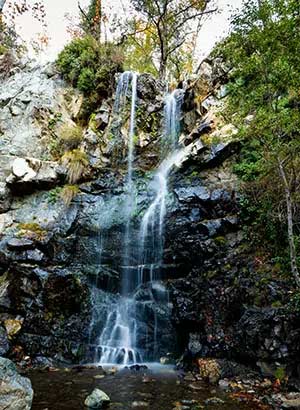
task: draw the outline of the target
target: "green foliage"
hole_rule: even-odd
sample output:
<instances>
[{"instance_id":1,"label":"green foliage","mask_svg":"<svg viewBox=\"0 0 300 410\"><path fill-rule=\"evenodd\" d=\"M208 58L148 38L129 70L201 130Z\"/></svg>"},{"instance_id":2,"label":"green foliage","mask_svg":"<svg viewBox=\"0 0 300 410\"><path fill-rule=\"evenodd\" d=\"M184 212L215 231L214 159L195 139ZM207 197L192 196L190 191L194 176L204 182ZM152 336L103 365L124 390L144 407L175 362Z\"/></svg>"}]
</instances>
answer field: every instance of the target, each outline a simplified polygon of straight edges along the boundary
<instances>
[{"instance_id":1,"label":"green foliage","mask_svg":"<svg viewBox=\"0 0 300 410\"><path fill-rule=\"evenodd\" d=\"M61 187L56 187L48 192L48 202L51 204L55 204L57 201L59 197L60 193L62 189Z\"/></svg>"},{"instance_id":2,"label":"green foliage","mask_svg":"<svg viewBox=\"0 0 300 410\"><path fill-rule=\"evenodd\" d=\"M299 315L300 313L300 293L298 292L299 293L295 293L291 298L287 306L288 311L295 314Z\"/></svg>"},{"instance_id":3,"label":"green foliage","mask_svg":"<svg viewBox=\"0 0 300 410\"><path fill-rule=\"evenodd\" d=\"M147 71L153 70L158 72L161 78L164 79L168 71L177 77L182 75L182 69L188 66L193 56L195 45L194 39L199 31L200 27L199 21L204 12L208 13L208 0L202 0L198 1L190 0L181 1L165 0L159 0L154 2L151 0L132 0L132 4L137 13L137 15L127 21L127 32L126 36L129 49L133 53L129 55L132 62L137 65L139 58L147 68ZM159 70L155 69L157 60L159 60Z\"/></svg>"},{"instance_id":4,"label":"green foliage","mask_svg":"<svg viewBox=\"0 0 300 410\"><path fill-rule=\"evenodd\" d=\"M87 157L86 153L78 149L73 149L75 150L69 151L67 152L63 155L62 160L63 165L67 167L68 173L68 180L70 184L74 184L80 180L84 173L85 168L89 165L88 157Z\"/></svg>"},{"instance_id":5,"label":"green foliage","mask_svg":"<svg viewBox=\"0 0 300 410\"><path fill-rule=\"evenodd\" d=\"M274 375L275 378L281 381L283 381L286 377L286 373L285 368L281 367L278 367L275 372Z\"/></svg>"},{"instance_id":6,"label":"green foliage","mask_svg":"<svg viewBox=\"0 0 300 410\"><path fill-rule=\"evenodd\" d=\"M233 168L243 183L244 195L242 202L242 214L251 226L248 232L254 246L264 248L272 257L279 256L286 260L288 253L287 228L286 187L278 164L282 165L286 176L293 206L294 222L298 221L300 214L300 202L297 172L300 164L300 109L300 56L298 51L300 40L299 22L300 4L297 0L247 0L242 10L232 17L232 31L230 36L217 46L213 55L221 57L230 69L227 103L224 113L239 130L239 137L243 142L243 146L238 164ZM296 238L300 234L298 226L294 225ZM249 114L253 120L248 122Z\"/></svg>"},{"instance_id":7,"label":"green foliage","mask_svg":"<svg viewBox=\"0 0 300 410\"><path fill-rule=\"evenodd\" d=\"M84 93L87 98L85 104L85 108L83 114L84 118L88 117L91 112L93 112L101 100L111 95L115 87L115 74L123 70L124 55L120 47L110 43L100 44L91 36L86 36L82 38L77 38L67 45L59 55L57 61L57 65L64 78L74 86Z\"/></svg>"}]
</instances>

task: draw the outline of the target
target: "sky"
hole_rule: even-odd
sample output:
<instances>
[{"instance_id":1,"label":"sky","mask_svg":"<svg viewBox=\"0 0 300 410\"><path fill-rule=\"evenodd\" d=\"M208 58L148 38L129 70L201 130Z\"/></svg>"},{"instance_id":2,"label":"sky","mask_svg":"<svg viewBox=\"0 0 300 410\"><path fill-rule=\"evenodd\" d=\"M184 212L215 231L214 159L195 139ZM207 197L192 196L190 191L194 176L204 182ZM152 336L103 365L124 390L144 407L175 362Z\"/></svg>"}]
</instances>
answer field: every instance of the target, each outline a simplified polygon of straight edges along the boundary
<instances>
[{"instance_id":1,"label":"sky","mask_svg":"<svg viewBox=\"0 0 300 410\"><path fill-rule=\"evenodd\" d=\"M49 46L42 58L48 60L54 60L59 52L70 39L69 35L66 28L67 24L65 17L66 13L74 16L78 15L78 11L77 0L44 0L46 12L46 19L48 27L47 31L50 38ZM243 0L216 0L219 9L219 13L215 15L205 22L200 34L198 44L198 53L200 60L208 55L214 44L228 32L229 26L228 20L231 8L239 8ZM41 32L41 28L38 22L34 20L30 13L27 13L17 19L17 23L18 31L28 44L33 38L37 38L37 34ZM125 3L129 0L105 0L113 7L115 12L119 11L121 3ZM90 0L79 0L82 7L86 6Z\"/></svg>"}]
</instances>

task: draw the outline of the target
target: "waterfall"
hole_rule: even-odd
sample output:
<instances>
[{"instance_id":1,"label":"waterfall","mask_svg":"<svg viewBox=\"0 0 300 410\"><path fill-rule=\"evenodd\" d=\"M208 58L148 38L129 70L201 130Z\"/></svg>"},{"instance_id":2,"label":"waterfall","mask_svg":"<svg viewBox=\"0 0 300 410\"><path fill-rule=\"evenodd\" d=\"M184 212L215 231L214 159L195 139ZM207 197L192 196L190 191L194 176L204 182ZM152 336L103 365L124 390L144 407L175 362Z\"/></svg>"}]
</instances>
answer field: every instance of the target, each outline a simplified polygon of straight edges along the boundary
<instances>
[{"instance_id":1,"label":"waterfall","mask_svg":"<svg viewBox=\"0 0 300 410\"><path fill-rule=\"evenodd\" d=\"M159 322L157 312L161 310L161 306L168 306L168 293L160 282L164 243L164 222L167 208L168 188L168 176L174 165L179 164L185 153L184 150L178 150L178 140L180 128L180 113L183 94L181 90L176 90L165 97L164 124L164 158L161 162L154 176L152 184L154 191L153 198L143 216L138 230L132 228L132 217L135 207L135 199L136 192L133 176L135 122L137 91L137 73L125 72L120 77L117 87L114 111L119 116L126 108L126 103L130 96L130 120L127 147L127 174L125 188L127 194L123 211L126 219L123 241L123 265L121 270L122 278L121 295L105 305L106 313L106 319L97 343L97 349L100 364L111 363L126 365L140 362L151 359L158 360L158 330ZM132 243L137 244L133 250Z\"/></svg>"},{"instance_id":2,"label":"waterfall","mask_svg":"<svg viewBox=\"0 0 300 410\"><path fill-rule=\"evenodd\" d=\"M133 284L131 284L130 277L130 271L131 255L132 251L130 246L131 228L131 220L134 207L135 190L133 182L133 175L134 147L135 125L136 102L137 94L137 73L133 72L126 72L121 75L120 82L124 82L125 92L127 92L129 79L131 79L131 99L130 120L128 138L127 170L127 179L126 183L127 199L125 206L126 221L124 240L124 257L123 264L122 287L122 294L125 295L129 293L132 289Z\"/></svg>"},{"instance_id":3,"label":"waterfall","mask_svg":"<svg viewBox=\"0 0 300 410\"><path fill-rule=\"evenodd\" d=\"M122 277L121 299L112 305L102 332L99 338L98 343L100 351L100 364L109 363L128 364L142 361L142 357L136 348L136 308L134 299L127 296L131 289L130 270L129 266L132 252L130 244L131 234L131 219L134 206L134 202L135 190L133 182L134 142L135 128L135 122L137 91L137 73L133 72L124 72L120 77L117 87L114 110L115 114L120 115L125 109L130 84L131 86L131 97L130 120L128 136L127 163L127 171L126 186L127 198L125 202L124 211L126 218L126 223L123 243L124 245L124 255Z\"/></svg>"}]
</instances>

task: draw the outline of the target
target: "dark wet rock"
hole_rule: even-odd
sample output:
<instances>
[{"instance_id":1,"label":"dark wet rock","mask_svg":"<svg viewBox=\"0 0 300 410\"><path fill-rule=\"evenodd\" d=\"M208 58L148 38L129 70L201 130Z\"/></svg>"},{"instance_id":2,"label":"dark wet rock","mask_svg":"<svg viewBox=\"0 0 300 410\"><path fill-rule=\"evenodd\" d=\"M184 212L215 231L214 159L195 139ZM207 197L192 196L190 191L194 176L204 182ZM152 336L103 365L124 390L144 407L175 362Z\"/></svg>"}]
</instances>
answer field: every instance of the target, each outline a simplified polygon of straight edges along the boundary
<instances>
[{"instance_id":1,"label":"dark wet rock","mask_svg":"<svg viewBox=\"0 0 300 410\"><path fill-rule=\"evenodd\" d=\"M149 368L145 365L134 364L136 365L129 366L129 369L133 371L137 371L146 370Z\"/></svg>"},{"instance_id":2,"label":"dark wet rock","mask_svg":"<svg viewBox=\"0 0 300 410\"><path fill-rule=\"evenodd\" d=\"M210 199L210 194L208 190L208 189L203 186L191 186L187 187L177 188L174 191L177 196L179 201L182 202L191 202L194 200L206 201Z\"/></svg>"},{"instance_id":3,"label":"dark wet rock","mask_svg":"<svg viewBox=\"0 0 300 410\"><path fill-rule=\"evenodd\" d=\"M104 392L97 388L93 390L93 391L86 399L84 403L87 408L94 409L101 409L106 408L109 406L110 400L109 396Z\"/></svg>"},{"instance_id":4,"label":"dark wet rock","mask_svg":"<svg viewBox=\"0 0 300 410\"><path fill-rule=\"evenodd\" d=\"M4 356L8 353L9 349L10 346L6 329L2 326L0 326L0 355L2 356Z\"/></svg>"},{"instance_id":5,"label":"dark wet rock","mask_svg":"<svg viewBox=\"0 0 300 410\"><path fill-rule=\"evenodd\" d=\"M30 380L26 378L19 375L15 366L10 360L4 358L0 358L0 381L1 379L0 388L0 408L10 410L30 410L32 405L33 393Z\"/></svg>"},{"instance_id":6,"label":"dark wet rock","mask_svg":"<svg viewBox=\"0 0 300 410\"><path fill-rule=\"evenodd\" d=\"M149 74L141 74L138 78L137 87L138 97L142 99L143 100L150 100L154 101L155 99L160 93L163 89L164 85L159 81Z\"/></svg>"}]
</instances>

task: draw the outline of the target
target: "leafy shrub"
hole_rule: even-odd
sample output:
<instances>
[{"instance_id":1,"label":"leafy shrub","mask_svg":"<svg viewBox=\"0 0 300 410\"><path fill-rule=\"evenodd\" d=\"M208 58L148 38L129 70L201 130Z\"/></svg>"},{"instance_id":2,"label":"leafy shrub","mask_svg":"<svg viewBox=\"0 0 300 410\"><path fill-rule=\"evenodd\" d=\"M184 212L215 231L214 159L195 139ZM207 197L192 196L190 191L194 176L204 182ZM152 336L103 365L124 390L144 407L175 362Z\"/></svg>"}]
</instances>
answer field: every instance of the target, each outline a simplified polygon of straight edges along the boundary
<instances>
[{"instance_id":1,"label":"leafy shrub","mask_svg":"<svg viewBox=\"0 0 300 410\"><path fill-rule=\"evenodd\" d=\"M87 98L83 108L82 117L85 119L93 112L101 100L112 94L115 86L115 74L123 70L123 62L124 58L122 50L118 46L108 43L104 45L99 43L91 36L86 36L82 38L77 38L67 45L59 55L57 61L57 65L64 78L74 86L84 93Z\"/></svg>"},{"instance_id":2,"label":"leafy shrub","mask_svg":"<svg viewBox=\"0 0 300 410\"><path fill-rule=\"evenodd\" d=\"M80 180L83 174L86 167L88 166L89 162L86 153L78 149L73 149L75 150L69 151L67 152L63 155L62 160L63 165L67 167L68 176L68 180L70 184L73 184Z\"/></svg>"},{"instance_id":3,"label":"leafy shrub","mask_svg":"<svg viewBox=\"0 0 300 410\"><path fill-rule=\"evenodd\" d=\"M64 150L68 150L77 148L81 142L83 138L83 135L82 128L79 126L65 124L60 128L60 132L59 135L61 148Z\"/></svg>"}]
</instances>

